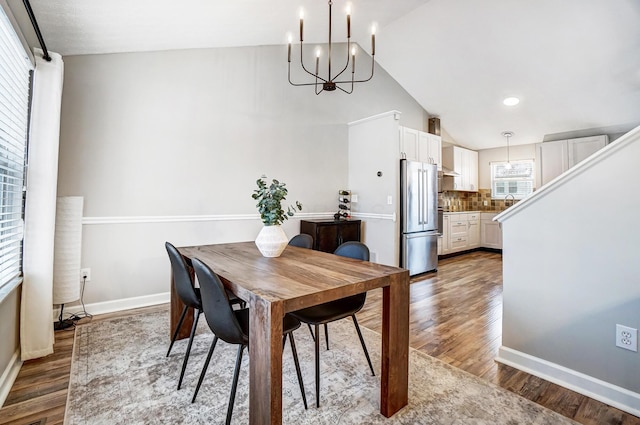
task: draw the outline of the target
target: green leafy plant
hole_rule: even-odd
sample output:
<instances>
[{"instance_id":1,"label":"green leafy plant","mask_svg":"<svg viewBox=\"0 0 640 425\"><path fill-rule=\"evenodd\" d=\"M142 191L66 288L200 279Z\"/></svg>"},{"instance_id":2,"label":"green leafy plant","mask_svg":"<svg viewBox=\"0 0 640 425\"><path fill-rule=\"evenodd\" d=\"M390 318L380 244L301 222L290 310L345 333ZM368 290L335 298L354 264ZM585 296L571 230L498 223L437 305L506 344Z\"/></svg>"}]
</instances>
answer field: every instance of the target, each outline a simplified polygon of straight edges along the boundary
<instances>
[{"instance_id":1,"label":"green leafy plant","mask_svg":"<svg viewBox=\"0 0 640 425\"><path fill-rule=\"evenodd\" d=\"M302 208L302 204L296 200L295 205L288 206L286 212L282 207L282 201L284 201L288 191L285 184L273 179L270 185L267 184L266 175L256 181L258 187L252 195L253 200L258 200L257 207L263 222L266 226L279 225L290 216L294 216L296 209L301 212Z\"/></svg>"}]
</instances>

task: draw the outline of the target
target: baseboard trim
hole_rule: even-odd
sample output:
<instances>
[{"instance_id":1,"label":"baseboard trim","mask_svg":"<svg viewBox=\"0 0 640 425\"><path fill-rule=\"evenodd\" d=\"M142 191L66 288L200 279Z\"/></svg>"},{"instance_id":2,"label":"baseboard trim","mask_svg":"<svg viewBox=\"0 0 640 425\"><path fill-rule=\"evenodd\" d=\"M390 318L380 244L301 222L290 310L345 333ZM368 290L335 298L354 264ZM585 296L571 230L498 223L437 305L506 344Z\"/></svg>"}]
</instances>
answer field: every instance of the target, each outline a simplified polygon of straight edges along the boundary
<instances>
[{"instance_id":1,"label":"baseboard trim","mask_svg":"<svg viewBox=\"0 0 640 425\"><path fill-rule=\"evenodd\" d=\"M502 345L499 350L498 356L495 360L500 363L510 366L574 391L634 415L640 417L640 394L612 384L582 373Z\"/></svg>"},{"instance_id":2,"label":"baseboard trim","mask_svg":"<svg viewBox=\"0 0 640 425\"><path fill-rule=\"evenodd\" d=\"M110 313L115 312L132 309L151 306L170 302L170 292L156 294L122 299L102 302L87 304L85 306L87 312L93 315ZM69 306L65 306L65 312L69 311L69 314L79 314L83 312L81 305L73 305ZM54 309L54 321L58 321L59 307Z\"/></svg>"},{"instance_id":3,"label":"baseboard trim","mask_svg":"<svg viewBox=\"0 0 640 425\"><path fill-rule=\"evenodd\" d=\"M0 377L0 407L3 406L16 379L22 365L22 361L20 359L20 349L18 348L14 353L5 369Z\"/></svg>"}]
</instances>

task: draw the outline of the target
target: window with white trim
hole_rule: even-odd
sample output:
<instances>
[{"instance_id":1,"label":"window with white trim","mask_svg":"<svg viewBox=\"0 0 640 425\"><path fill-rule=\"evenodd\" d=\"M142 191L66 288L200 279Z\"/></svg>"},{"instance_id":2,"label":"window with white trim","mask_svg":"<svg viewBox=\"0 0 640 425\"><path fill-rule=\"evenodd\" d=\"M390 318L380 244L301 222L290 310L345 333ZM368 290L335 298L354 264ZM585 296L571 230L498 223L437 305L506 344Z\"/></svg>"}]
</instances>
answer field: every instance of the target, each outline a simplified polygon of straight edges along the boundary
<instances>
[{"instance_id":1,"label":"window with white trim","mask_svg":"<svg viewBox=\"0 0 640 425\"><path fill-rule=\"evenodd\" d=\"M521 160L506 162L491 162L491 192L492 199L505 199L506 197L518 200L522 199L534 191L534 159L529 160Z\"/></svg>"},{"instance_id":2,"label":"window with white trim","mask_svg":"<svg viewBox=\"0 0 640 425\"><path fill-rule=\"evenodd\" d=\"M25 163L29 116L31 77L32 65L4 10L0 7L0 289L22 275L22 255Z\"/></svg>"}]
</instances>

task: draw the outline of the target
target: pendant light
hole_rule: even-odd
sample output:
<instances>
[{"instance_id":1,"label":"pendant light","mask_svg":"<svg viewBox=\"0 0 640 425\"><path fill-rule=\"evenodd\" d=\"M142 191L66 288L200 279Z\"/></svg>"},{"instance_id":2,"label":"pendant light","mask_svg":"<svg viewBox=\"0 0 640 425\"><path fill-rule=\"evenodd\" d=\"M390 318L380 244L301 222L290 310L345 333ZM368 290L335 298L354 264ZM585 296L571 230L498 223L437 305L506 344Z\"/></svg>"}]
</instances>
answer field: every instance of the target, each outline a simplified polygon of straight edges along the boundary
<instances>
[{"instance_id":1,"label":"pendant light","mask_svg":"<svg viewBox=\"0 0 640 425\"><path fill-rule=\"evenodd\" d=\"M509 149L510 151L510 143L509 145L510 138L515 134L511 131L505 131L501 133L503 137L505 137L507 141L506 143L507 149L507 162L505 166L506 169L509 170L512 168L512 164L510 162L510 154Z\"/></svg>"}]
</instances>

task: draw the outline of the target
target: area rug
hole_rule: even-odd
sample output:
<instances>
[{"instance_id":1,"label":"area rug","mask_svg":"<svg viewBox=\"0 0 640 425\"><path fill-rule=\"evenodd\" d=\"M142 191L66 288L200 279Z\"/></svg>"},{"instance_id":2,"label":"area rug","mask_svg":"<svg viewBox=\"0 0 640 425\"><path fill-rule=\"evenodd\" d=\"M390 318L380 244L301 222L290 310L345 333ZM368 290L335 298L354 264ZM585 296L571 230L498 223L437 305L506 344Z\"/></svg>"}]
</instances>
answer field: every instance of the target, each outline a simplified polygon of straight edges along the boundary
<instances>
[{"instance_id":1,"label":"area rug","mask_svg":"<svg viewBox=\"0 0 640 425\"><path fill-rule=\"evenodd\" d=\"M140 314L82 325L77 328L65 423L69 425L82 424L224 424L237 347L220 342L217 346L206 377L194 405L190 401L213 336L206 325L203 315L196 335L182 389L175 390L187 341L178 341L167 359L169 315L167 310L148 314ZM329 324L330 350L321 350L321 407L315 408L315 392L313 342L307 328L303 326L294 333L310 409L304 409L293 363L290 345L286 345L283 355L283 424L479 424L571 424L575 422L510 392L415 350L410 349L409 405L389 419L379 413L380 334L366 329L362 329L376 372L376 377L371 376L352 322L347 319ZM248 376L250 357L244 355L232 423L248 424Z\"/></svg>"}]
</instances>

